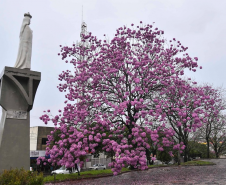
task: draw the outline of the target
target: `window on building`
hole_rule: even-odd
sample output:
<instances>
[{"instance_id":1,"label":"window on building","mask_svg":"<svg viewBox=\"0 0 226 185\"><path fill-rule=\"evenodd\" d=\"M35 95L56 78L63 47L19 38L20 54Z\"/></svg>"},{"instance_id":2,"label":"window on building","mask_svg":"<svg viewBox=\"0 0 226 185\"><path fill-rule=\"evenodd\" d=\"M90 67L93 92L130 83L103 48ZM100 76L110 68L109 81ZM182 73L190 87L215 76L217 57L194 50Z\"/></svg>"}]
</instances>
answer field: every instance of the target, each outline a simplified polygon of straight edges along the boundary
<instances>
[{"instance_id":1,"label":"window on building","mask_svg":"<svg viewBox=\"0 0 226 185\"><path fill-rule=\"evenodd\" d=\"M42 138L42 145L46 145L46 142L49 140L46 138Z\"/></svg>"}]
</instances>

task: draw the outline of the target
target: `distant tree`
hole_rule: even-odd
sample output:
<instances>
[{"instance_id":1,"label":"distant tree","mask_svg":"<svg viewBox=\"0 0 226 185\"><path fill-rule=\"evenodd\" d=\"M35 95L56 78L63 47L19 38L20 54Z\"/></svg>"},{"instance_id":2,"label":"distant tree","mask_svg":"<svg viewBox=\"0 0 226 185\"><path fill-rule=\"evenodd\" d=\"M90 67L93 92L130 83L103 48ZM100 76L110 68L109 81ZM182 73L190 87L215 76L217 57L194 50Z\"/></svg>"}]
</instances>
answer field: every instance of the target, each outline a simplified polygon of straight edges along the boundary
<instances>
[{"instance_id":1,"label":"distant tree","mask_svg":"<svg viewBox=\"0 0 226 185\"><path fill-rule=\"evenodd\" d=\"M213 128L216 127L217 124L221 124L220 125L223 123L218 122L219 116L221 117L222 111L226 109L226 103L224 95L224 90L221 88L214 89L213 87L209 85L204 85L203 88L205 95L209 97L212 99L211 104L211 106L205 110L205 116L207 121L206 124L203 125L203 127L199 128L198 132L195 134L200 138L205 139L207 144L207 158L211 157L210 156L210 138L212 134L213 130L217 131L218 130Z\"/></svg>"},{"instance_id":2,"label":"distant tree","mask_svg":"<svg viewBox=\"0 0 226 185\"><path fill-rule=\"evenodd\" d=\"M189 138L192 132L196 132L197 129L202 127L206 123L208 118L205 112L211 107L213 102L214 104L214 99L210 98L209 96L205 95L203 87L197 86L195 82L189 82L190 79L187 81L179 79L172 83L171 82L172 86L166 89L166 92L160 92L164 95L161 96L162 100L162 106L164 107L162 115L166 114L165 118L170 127L174 130L175 134L174 135L175 139L178 143L184 142L182 143L185 145L184 150L184 159L185 163L188 160L189 148L188 144ZM174 149L177 147L175 145ZM180 158L179 153L178 156Z\"/></svg>"},{"instance_id":3,"label":"distant tree","mask_svg":"<svg viewBox=\"0 0 226 185\"><path fill-rule=\"evenodd\" d=\"M219 115L217 120L213 122L212 123L212 129L210 135L210 142L213 147L215 154L216 158L217 158L226 151L226 116L224 113L223 115Z\"/></svg>"},{"instance_id":4,"label":"distant tree","mask_svg":"<svg viewBox=\"0 0 226 185\"><path fill-rule=\"evenodd\" d=\"M204 143L200 143L196 141L190 141L188 142L189 152L189 156L193 158L194 157L198 157L207 158L207 145Z\"/></svg>"}]
</instances>

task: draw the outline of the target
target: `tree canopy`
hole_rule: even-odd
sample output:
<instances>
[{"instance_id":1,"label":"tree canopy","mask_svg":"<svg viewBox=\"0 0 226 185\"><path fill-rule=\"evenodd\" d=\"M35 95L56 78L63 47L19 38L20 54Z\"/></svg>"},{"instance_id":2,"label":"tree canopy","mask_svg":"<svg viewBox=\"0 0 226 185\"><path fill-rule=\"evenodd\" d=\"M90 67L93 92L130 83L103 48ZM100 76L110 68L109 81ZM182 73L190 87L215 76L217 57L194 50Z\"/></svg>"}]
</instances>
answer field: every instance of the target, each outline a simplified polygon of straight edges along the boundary
<instances>
[{"instance_id":1,"label":"tree canopy","mask_svg":"<svg viewBox=\"0 0 226 185\"><path fill-rule=\"evenodd\" d=\"M99 40L90 33L83 34L81 44L72 44L72 47L64 46L59 54L66 63L71 63L74 70L67 70L62 72L59 76L59 80L63 82L58 85L59 91L66 92L66 98L64 110L52 118L50 118L48 112L39 118L47 124L51 119L61 132L58 135L61 139L54 144L52 148L48 147L46 153L50 155L49 162L60 165L66 165L66 167L72 167L80 161L81 156L85 156L87 151L95 152L100 145L103 151L110 153L115 156L115 160L109 164L115 175L127 164L143 170L147 169L146 154L146 150L150 148L150 138L157 147L159 151L163 151L165 147L170 147L174 150L182 152L185 148L184 143L186 139L175 141L175 137L181 137L201 126L205 123L204 112L204 104L208 105L210 101L214 101L207 96L202 92L202 88L195 87L189 82L182 80L185 68L195 72L198 65L198 57L191 58L186 52L188 48L184 46L174 38L168 42L164 37L164 31L158 29L149 24L145 25L140 21L140 25L136 27L132 23L131 28L124 26L117 29L114 37L111 41L103 40ZM49 142L53 141L53 137L49 136ZM89 126L95 122L95 126ZM159 132L162 136L160 141ZM70 55L72 58L69 62ZM168 153L172 154L172 150Z\"/></svg>"}]
</instances>

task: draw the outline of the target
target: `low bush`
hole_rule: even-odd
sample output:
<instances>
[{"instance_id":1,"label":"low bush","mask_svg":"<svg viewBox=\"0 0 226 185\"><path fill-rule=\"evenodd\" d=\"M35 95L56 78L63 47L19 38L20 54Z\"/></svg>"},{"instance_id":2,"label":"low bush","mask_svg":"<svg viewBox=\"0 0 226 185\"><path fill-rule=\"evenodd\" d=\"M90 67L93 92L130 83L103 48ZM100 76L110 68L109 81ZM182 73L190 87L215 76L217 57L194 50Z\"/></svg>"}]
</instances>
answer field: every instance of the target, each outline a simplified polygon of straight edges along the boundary
<instances>
[{"instance_id":1,"label":"low bush","mask_svg":"<svg viewBox=\"0 0 226 185\"><path fill-rule=\"evenodd\" d=\"M3 173L0 174L0 185L43 185L44 182L42 181L44 180L43 175L42 173L38 174L36 173L38 172L33 172L25 170L22 168L23 169L18 169L4 170Z\"/></svg>"}]
</instances>

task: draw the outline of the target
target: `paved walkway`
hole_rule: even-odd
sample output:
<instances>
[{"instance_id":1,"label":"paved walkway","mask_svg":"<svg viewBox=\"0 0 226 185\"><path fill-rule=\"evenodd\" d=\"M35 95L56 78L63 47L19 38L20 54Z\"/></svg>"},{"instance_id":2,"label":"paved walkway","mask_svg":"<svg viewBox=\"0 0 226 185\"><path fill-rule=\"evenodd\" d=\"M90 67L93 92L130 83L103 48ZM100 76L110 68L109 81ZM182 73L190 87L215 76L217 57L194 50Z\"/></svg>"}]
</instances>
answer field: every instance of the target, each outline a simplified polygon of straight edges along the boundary
<instances>
[{"instance_id":1,"label":"paved walkway","mask_svg":"<svg viewBox=\"0 0 226 185\"><path fill-rule=\"evenodd\" d=\"M172 184L193 184L202 185L207 184L212 185L217 184L222 185L226 185L226 159L211 159L210 161L215 163L218 165L208 166L191 166L175 167L157 168L151 169L144 171L136 171L122 174L122 175L107 177L95 179L83 180L69 182L57 183L55 184L59 185L69 185L73 184L80 185L78 184L85 185L160 185L165 184L163 185ZM51 183L47 184L51 185Z\"/></svg>"}]
</instances>

